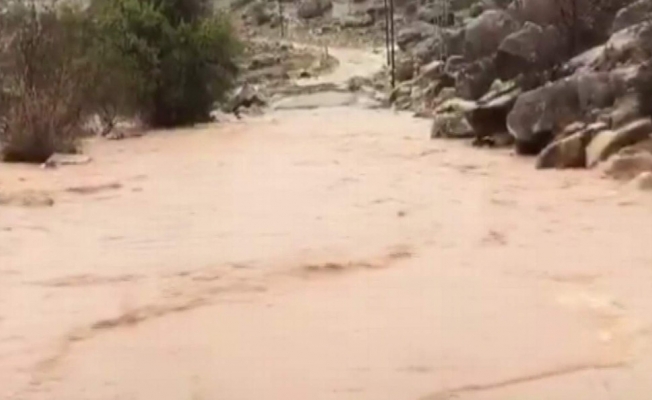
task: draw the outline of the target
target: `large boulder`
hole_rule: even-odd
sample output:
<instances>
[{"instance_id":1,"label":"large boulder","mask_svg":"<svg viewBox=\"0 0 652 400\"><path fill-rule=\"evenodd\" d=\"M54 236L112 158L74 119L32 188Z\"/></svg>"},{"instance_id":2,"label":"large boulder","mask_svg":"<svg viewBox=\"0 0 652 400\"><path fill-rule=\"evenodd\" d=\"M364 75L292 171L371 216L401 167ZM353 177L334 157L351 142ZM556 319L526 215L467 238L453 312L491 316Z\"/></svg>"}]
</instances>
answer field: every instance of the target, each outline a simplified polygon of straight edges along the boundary
<instances>
[{"instance_id":1,"label":"large boulder","mask_svg":"<svg viewBox=\"0 0 652 400\"><path fill-rule=\"evenodd\" d=\"M327 11L331 10L333 5L331 0L301 0L297 9L297 15L301 18L305 19L309 19L319 17L324 15Z\"/></svg>"},{"instance_id":2,"label":"large boulder","mask_svg":"<svg viewBox=\"0 0 652 400\"><path fill-rule=\"evenodd\" d=\"M466 25L464 37L464 54L467 60L474 60L491 55L496 51L503 40L509 35L519 29L520 23L507 12L502 10L489 10L484 12L478 17L474 19Z\"/></svg>"},{"instance_id":3,"label":"large boulder","mask_svg":"<svg viewBox=\"0 0 652 400\"><path fill-rule=\"evenodd\" d=\"M419 80L429 80L427 81L435 80L439 80L445 73L445 62L438 60L434 60L424 65L419 68Z\"/></svg>"},{"instance_id":4,"label":"large boulder","mask_svg":"<svg viewBox=\"0 0 652 400\"><path fill-rule=\"evenodd\" d=\"M612 155L624 148L646 140L650 138L652 134L652 121L646 118L635 121L617 130L607 130L600 132L592 139L587 148L587 156L586 163L587 167L593 167L599 163L606 160Z\"/></svg>"},{"instance_id":5,"label":"large boulder","mask_svg":"<svg viewBox=\"0 0 652 400\"><path fill-rule=\"evenodd\" d=\"M420 21L416 21L408 26L401 28L397 34L397 44L400 50L404 51L412 47L418 43L428 38L434 36L437 32L435 25Z\"/></svg>"},{"instance_id":6,"label":"large boulder","mask_svg":"<svg viewBox=\"0 0 652 400\"><path fill-rule=\"evenodd\" d=\"M444 38L446 47L446 57L457 55L464 55L466 29L462 28L451 28L442 30L442 34Z\"/></svg>"},{"instance_id":7,"label":"large boulder","mask_svg":"<svg viewBox=\"0 0 652 400\"><path fill-rule=\"evenodd\" d=\"M522 154L537 154L552 140L555 131L576 120L581 113L580 104L576 80L570 79L565 79L522 94L517 100L507 119L508 132L514 137L516 143L517 151Z\"/></svg>"},{"instance_id":8,"label":"large boulder","mask_svg":"<svg viewBox=\"0 0 652 400\"><path fill-rule=\"evenodd\" d=\"M395 67L395 77L398 82L403 82L412 79L414 76L415 68L415 64L413 58L405 54L401 54L396 60Z\"/></svg>"},{"instance_id":9,"label":"large boulder","mask_svg":"<svg viewBox=\"0 0 652 400\"><path fill-rule=\"evenodd\" d=\"M422 64L428 63L432 60L440 59L443 56L444 48L441 35L437 33L424 39L417 43L412 50L414 57Z\"/></svg>"},{"instance_id":10,"label":"large boulder","mask_svg":"<svg viewBox=\"0 0 652 400\"><path fill-rule=\"evenodd\" d=\"M472 100L477 100L487 93L491 87L497 76L494 62L492 57L486 57L477 61L465 65L456 75L456 88L460 98Z\"/></svg>"},{"instance_id":11,"label":"large boulder","mask_svg":"<svg viewBox=\"0 0 652 400\"><path fill-rule=\"evenodd\" d=\"M444 69L445 73L453 77L457 77L458 73L462 71L465 67L466 63L463 56L459 55L453 55L448 57L446 61Z\"/></svg>"},{"instance_id":12,"label":"large boulder","mask_svg":"<svg viewBox=\"0 0 652 400\"><path fill-rule=\"evenodd\" d=\"M476 106L475 103L459 99L450 99L442 104L436 109L431 130L431 138L471 138L475 135L473 129L465 117L465 113Z\"/></svg>"},{"instance_id":13,"label":"large boulder","mask_svg":"<svg viewBox=\"0 0 652 400\"><path fill-rule=\"evenodd\" d=\"M507 80L512 79L523 72L545 70L552 67L565 53L564 45L561 33L554 26L542 27L533 23L526 22L521 29L509 35L501 42L496 55L496 67L500 79Z\"/></svg>"},{"instance_id":14,"label":"large boulder","mask_svg":"<svg viewBox=\"0 0 652 400\"><path fill-rule=\"evenodd\" d=\"M260 0L258 0L249 5L246 10L244 14L246 20L256 25L263 25L270 22L279 15L278 14L277 10L272 3Z\"/></svg>"},{"instance_id":15,"label":"large boulder","mask_svg":"<svg viewBox=\"0 0 652 400\"><path fill-rule=\"evenodd\" d=\"M526 153L537 153L554 138L554 134L563 130L565 126L575 121L582 120L591 115L598 109L611 106L619 87L618 82L613 80L609 74L603 73L592 73L575 75L525 93L519 97L507 119L508 131L515 137L517 148Z\"/></svg>"},{"instance_id":16,"label":"large boulder","mask_svg":"<svg viewBox=\"0 0 652 400\"><path fill-rule=\"evenodd\" d=\"M426 37L415 44L411 50L415 57L419 60L422 65L436 59L439 60L451 55L462 53L464 42L464 31L461 29L437 29L434 33Z\"/></svg>"},{"instance_id":17,"label":"large boulder","mask_svg":"<svg viewBox=\"0 0 652 400\"><path fill-rule=\"evenodd\" d=\"M634 0L518 0L519 7L514 7L514 11L523 20L537 23L542 26L552 25L563 30L565 37L574 38L569 43L569 55L575 54L602 43L609 37L616 13L623 7L629 4Z\"/></svg>"},{"instance_id":18,"label":"large boulder","mask_svg":"<svg viewBox=\"0 0 652 400\"><path fill-rule=\"evenodd\" d=\"M465 139L474 137L473 129L464 117L463 113L459 112L448 112L446 113L436 114L433 120L433 124L431 130L431 138L448 138Z\"/></svg>"},{"instance_id":19,"label":"large boulder","mask_svg":"<svg viewBox=\"0 0 652 400\"><path fill-rule=\"evenodd\" d=\"M606 70L610 70L618 66L629 65L639 65L650 58L649 50L651 46L652 36L652 19L638 24L615 32L604 45L604 50L597 61L593 63L595 69Z\"/></svg>"},{"instance_id":20,"label":"large boulder","mask_svg":"<svg viewBox=\"0 0 652 400\"><path fill-rule=\"evenodd\" d=\"M611 127L616 129L621 127L642 117L641 106L638 96L633 93L618 98L610 111L608 115L608 121Z\"/></svg>"},{"instance_id":21,"label":"large boulder","mask_svg":"<svg viewBox=\"0 0 652 400\"><path fill-rule=\"evenodd\" d=\"M618 75L604 72L599 72L595 73L579 74L574 76L577 82L577 88L579 97L580 105L583 111L588 112L601 109L612 106L617 98L624 90L623 84Z\"/></svg>"},{"instance_id":22,"label":"large boulder","mask_svg":"<svg viewBox=\"0 0 652 400\"><path fill-rule=\"evenodd\" d=\"M586 164L586 146L590 139L590 135L588 131L581 131L564 138L555 141L546 146L537 157L536 166L537 169L548 169L553 168L557 169L572 168L584 168Z\"/></svg>"},{"instance_id":23,"label":"large boulder","mask_svg":"<svg viewBox=\"0 0 652 400\"><path fill-rule=\"evenodd\" d=\"M506 121L508 115L520 94L520 89L514 87L513 89L486 96L478 101L477 106L468 110L465 114L467 120L474 130L477 142L481 141L486 138L490 138L497 134L507 133L507 126Z\"/></svg>"},{"instance_id":24,"label":"large boulder","mask_svg":"<svg viewBox=\"0 0 652 400\"><path fill-rule=\"evenodd\" d=\"M619 10L614 19L611 29L612 32L616 32L621 30L648 20L652 19L652 0L638 0L631 4L624 7Z\"/></svg>"},{"instance_id":25,"label":"large boulder","mask_svg":"<svg viewBox=\"0 0 652 400\"><path fill-rule=\"evenodd\" d=\"M529 21L541 26L553 25L558 24L561 18L558 0L520 0L515 2L509 7L524 21Z\"/></svg>"}]
</instances>

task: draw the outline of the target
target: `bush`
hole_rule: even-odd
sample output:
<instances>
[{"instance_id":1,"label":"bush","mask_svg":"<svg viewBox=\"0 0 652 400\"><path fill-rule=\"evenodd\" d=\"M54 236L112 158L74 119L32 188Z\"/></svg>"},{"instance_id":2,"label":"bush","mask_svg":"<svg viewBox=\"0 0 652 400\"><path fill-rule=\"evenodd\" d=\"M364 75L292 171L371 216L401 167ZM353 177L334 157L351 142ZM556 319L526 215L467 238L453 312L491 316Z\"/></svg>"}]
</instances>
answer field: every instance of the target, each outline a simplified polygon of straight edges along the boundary
<instances>
[{"instance_id":1,"label":"bush","mask_svg":"<svg viewBox=\"0 0 652 400\"><path fill-rule=\"evenodd\" d=\"M80 138L88 132L83 128L92 115L99 115L109 131L118 116L137 117L150 127L171 127L207 121L211 112L232 86L237 70L233 61L240 49L226 16L212 13L208 0L97 0L85 9L44 3L4 3L0 0L3 11L0 18L0 114L3 122L0 131L0 159L7 161L43 162L55 152L76 152Z\"/></svg>"},{"instance_id":2,"label":"bush","mask_svg":"<svg viewBox=\"0 0 652 400\"><path fill-rule=\"evenodd\" d=\"M7 161L43 162L54 152L76 152L79 137L84 134L82 126L91 111L88 101L94 80L90 60L85 56L89 40L84 34L84 21L79 11L72 8L57 8L40 5L38 11L35 5L14 4L0 17L1 33L4 42L0 67L2 96L0 108L4 125L0 131L0 158Z\"/></svg>"},{"instance_id":3,"label":"bush","mask_svg":"<svg viewBox=\"0 0 652 400\"><path fill-rule=\"evenodd\" d=\"M113 79L105 79L103 99L105 104L113 104L114 109L129 111L138 116L150 127L171 127L191 124L208 120L216 102L221 102L234 81L236 70L233 60L240 49L226 16L213 13L206 0L99 0L95 4L98 31L96 48L96 58L102 64L114 66L113 72L128 90L116 90ZM130 94L128 99L124 97L125 92Z\"/></svg>"}]
</instances>

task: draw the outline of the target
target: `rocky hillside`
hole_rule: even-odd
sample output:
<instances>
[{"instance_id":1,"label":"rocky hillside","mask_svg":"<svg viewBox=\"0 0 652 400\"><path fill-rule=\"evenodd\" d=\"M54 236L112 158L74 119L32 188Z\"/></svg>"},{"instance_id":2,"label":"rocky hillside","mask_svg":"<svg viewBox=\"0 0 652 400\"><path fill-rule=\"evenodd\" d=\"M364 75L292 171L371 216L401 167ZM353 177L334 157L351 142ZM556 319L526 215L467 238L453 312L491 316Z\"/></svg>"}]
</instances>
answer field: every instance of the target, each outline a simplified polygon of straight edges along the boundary
<instances>
[{"instance_id":1,"label":"rocky hillside","mask_svg":"<svg viewBox=\"0 0 652 400\"><path fill-rule=\"evenodd\" d=\"M422 11L398 33L398 45L401 49L397 76L402 81L393 92L397 108L414 110L418 115L433 118L432 138L472 138L475 145L513 145L518 154L537 155L536 168L590 168L601 165L607 174L620 179L629 179L652 168L652 0L517 0L509 2L487 1L468 2L467 17L460 21L459 11L447 26L436 26L425 16L438 10Z\"/></svg>"},{"instance_id":2,"label":"rocky hillside","mask_svg":"<svg viewBox=\"0 0 652 400\"><path fill-rule=\"evenodd\" d=\"M537 155L537 168L589 168L602 165L610 175L625 179L652 168L652 14L652 0L452 0L449 9L442 9L432 2L396 1L397 48L396 76L399 84L388 96L396 108L414 111L417 116L433 119L432 138L465 138L480 146L513 146L519 155ZM298 35L304 40L317 37L348 39L356 44L382 44L384 28L384 2L380 0L303 0L278 3L255 0L238 7L247 26L259 35L266 30L280 31L280 23L286 24L285 35ZM388 88L387 74L379 74L374 80L362 79L352 83L352 87Z\"/></svg>"}]
</instances>

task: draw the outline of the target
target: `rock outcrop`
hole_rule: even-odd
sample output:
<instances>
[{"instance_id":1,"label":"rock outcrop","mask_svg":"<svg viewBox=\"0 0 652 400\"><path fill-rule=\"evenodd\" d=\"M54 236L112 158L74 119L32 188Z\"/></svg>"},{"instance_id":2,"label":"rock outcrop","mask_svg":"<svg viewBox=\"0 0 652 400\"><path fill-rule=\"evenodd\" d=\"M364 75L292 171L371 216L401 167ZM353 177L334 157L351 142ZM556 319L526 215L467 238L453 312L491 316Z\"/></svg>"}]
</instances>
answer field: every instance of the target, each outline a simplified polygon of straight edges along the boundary
<instances>
[{"instance_id":1,"label":"rock outcrop","mask_svg":"<svg viewBox=\"0 0 652 400\"><path fill-rule=\"evenodd\" d=\"M464 55L467 60L471 61L492 55L499 47L502 41L509 35L516 31L520 28L520 23L507 12L502 10L489 10L484 12L479 16L466 25L464 37Z\"/></svg>"},{"instance_id":2,"label":"rock outcrop","mask_svg":"<svg viewBox=\"0 0 652 400\"><path fill-rule=\"evenodd\" d=\"M554 168L558 169L571 168L584 168L586 163L586 145L590 139L590 134L584 130L553 142L546 146L537 157L536 168L541 169L545 169Z\"/></svg>"},{"instance_id":3,"label":"rock outcrop","mask_svg":"<svg viewBox=\"0 0 652 400\"><path fill-rule=\"evenodd\" d=\"M297 11L297 15L301 18L305 19L309 19L318 17L322 16L332 8L332 0L301 0L298 6Z\"/></svg>"},{"instance_id":4,"label":"rock outcrop","mask_svg":"<svg viewBox=\"0 0 652 400\"><path fill-rule=\"evenodd\" d=\"M488 95L477 102L477 106L467 110L465 116L475 133L475 144L479 145L486 144L494 144L494 137L498 135L503 135L508 132L506 123L507 117L520 93L520 89L516 87L497 93Z\"/></svg>"},{"instance_id":5,"label":"rock outcrop","mask_svg":"<svg viewBox=\"0 0 652 400\"><path fill-rule=\"evenodd\" d=\"M652 121L649 119L642 119L633 122L615 131L609 130L599 132L591 141L587 149L587 158L586 163L587 167L592 167L596 165L600 162L608 159L612 155L619 151L619 150L650 138L652 134Z\"/></svg>"},{"instance_id":6,"label":"rock outcrop","mask_svg":"<svg viewBox=\"0 0 652 400\"><path fill-rule=\"evenodd\" d=\"M496 54L496 69L499 77L503 80L513 79L520 74L535 71L543 71L551 69L561 58L566 51L562 36L558 29L553 26L549 26L545 28L530 22L526 22L521 29L507 36L501 43Z\"/></svg>"},{"instance_id":7,"label":"rock outcrop","mask_svg":"<svg viewBox=\"0 0 652 400\"><path fill-rule=\"evenodd\" d=\"M612 32L616 32L652 19L652 0L639 0L621 9L615 16L611 29Z\"/></svg>"}]
</instances>

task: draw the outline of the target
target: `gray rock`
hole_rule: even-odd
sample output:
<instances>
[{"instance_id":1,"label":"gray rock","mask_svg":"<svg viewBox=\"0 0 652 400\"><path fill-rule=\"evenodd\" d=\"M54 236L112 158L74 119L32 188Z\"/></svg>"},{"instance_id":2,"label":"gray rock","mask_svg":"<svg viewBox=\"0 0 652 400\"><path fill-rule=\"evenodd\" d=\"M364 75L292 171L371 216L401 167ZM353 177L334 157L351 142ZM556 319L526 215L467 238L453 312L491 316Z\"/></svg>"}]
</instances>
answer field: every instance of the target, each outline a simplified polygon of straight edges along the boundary
<instances>
[{"instance_id":1,"label":"gray rock","mask_svg":"<svg viewBox=\"0 0 652 400\"><path fill-rule=\"evenodd\" d=\"M438 33L434 35L426 38L415 45L412 52L417 60L421 63L427 63L434 59L438 59L442 58L444 49L441 35Z\"/></svg>"},{"instance_id":2,"label":"gray rock","mask_svg":"<svg viewBox=\"0 0 652 400\"><path fill-rule=\"evenodd\" d=\"M566 79L522 94L517 100L507 119L508 130L515 139L517 150L520 154L537 154L552 140L554 131L576 121L581 113L576 81L571 79Z\"/></svg>"},{"instance_id":3,"label":"gray rock","mask_svg":"<svg viewBox=\"0 0 652 400\"><path fill-rule=\"evenodd\" d=\"M456 98L456 93L454 88L446 87L439 90L441 91L435 92L433 89L433 94L430 99L430 106L434 109L436 109L450 100Z\"/></svg>"},{"instance_id":4,"label":"gray rock","mask_svg":"<svg viewBox=\"0 0 652 400\"><path fill-rule=\"evenodd\" d=\"M521 29L509 35L501 42L496 55L496 66L500 79L505 80L512 79L522 73L529 71L539 71L551 68L566 52L561 35L555 27L550 26L545 29L533 23L526 22Z\"/></svg>"},{"instance_id":5,"label":"gray rock","mask_svg":"<svg viewBox=\"0 0 652 400\"><path fill-rule=\"evenodd\" d=\"M431 138L458 138L456 139L472 138L474 135L473 129L464 117L463 112L448 112L446 113L436 114L433 120L433 124L431 130Z\"/></svg>"},{"instance_id":6,"label":"gray rock","mask_svg":"<svg viewBox=\"0 0 652 400\"><path fill-rule=\"evenodd\" d=\"M609 114L609 121L612 127L615 129L619 128L642 117L641 113L641 109L638 97L634 94L630 94L625 96L618 98L613 108Z\"/></svg>"},{"instance_id":7,"label":"gray rock","mask_svg":"<svg viewBox=\"0 0 652 400\"><path fill-rule=\"evenodd\" d=\"M620 30L611 35L603 47L603 51L599 55L598 59L593 61L592 65L593 69L608 70L628 65L638 65L649 59L649 54L645 51L646 45L649 49L649 44L652 39L652 19Z\"/></svg>"},{"instance_id":8,"label":"gray rock","mask_svg":"<svg viewBox=\"0 0 652 400\"><path fill-rule=\"evenodd\" d=\"M278 64L282 61L278 55L271 53L262 53L254 56L251 60L248 67L249 70L257 70L263 68L270 67Z\"/></svg>"},{"instance_id":9,"label":"gray rock","mask_svg":"<svg viewBox=\"0 0 652 400\"><path fill-rule=\"evenodd\" d=\"M397 58L395 65L395 77L398 82L403 82L411 79L414 77L415 67L415 62L410 56L403 54Z\"/></svg>"},{"instance_id":10,"label":"gray rock","mask_svg":"<svg viewBox=\"0 0 652 400\"><path fill-rule=\"evenodd\" d=\"M455 12L460 11L467 10L474 5L482 2L482 0L453 0L450 5L450 9Z\"/></svg>"},{"instance_id":11,"label":"gray rock","mask_svg":"<svg viewBox=\"0 0 652 400\"><path fill-rule=\"evenodd\" d=\"M574 44L575 50L580 51L606 39L609 35L614 17L619 9L633 1L631 0L518 0L518 7L512 7L522 20L533 22L541 26L551 25L566 29L571 22L569 14L572 9L578 16L575 26L580 29L582 34L577 36Z\"/></svg>"},{"instance_id":12,"label":"gray rock","mask_svg":"<svg viewBox=\"0 0 652 400\"><path fill-rule=\"evenodd\" d=\"M488 57L466 65L459 70L456 76L456 89L460 97L464 99L474 100L478 99L487 93L490 89L497 76L492 57Z\"/></svg>"},{"instance_id":13,"label":"gray rock","mask_svg":"<svg viewBox=\"0 0 652 400\"><path fill-rule=\"evenodd\" d=\"M439 60L435 60L423 66L419 70L419 80L436 80L441 78L444 72L445 63Z\"/></svg>"},{"instance_id":14,"label":"gray rock","mask_svg":"<svg viewBox=\"0 0 652 400\"><path fill-rule=\"evenodd\" d=\"M278 12L276 8L273 4L262 0L258 0L249 5L245 13L245 17L255 25L263 25L272 22L273 19L278 16Z\"/></svg>"},{"instance_id":15,"label":"gray rock","mask_svg":"<svg viewBox=\"0 0 652 400\"><path fill-rule=\"evenodd\" d=\"M456 77L458 73L464 69L466 62L463 56L457 55L452 55L447 58L445 66L445 73L451 76Z\"/></svg>"},{"instance_id":16,"label":"gray rock","mask_svg":"<svg viewBox=\"0 0 652 400\"><path fill-rule=\"evenodd\" d=\"M405 51L423 40L435 35L437 31L434 25L419 21L416 21L410 25L400 29L397 34L397 46L403 51Z\"/></svg>"},{"instance_id":17,"label":"gray rock","mask_svg":"<svg viewBox=\"0 0 652 400\"><path fill-rule=\"evenodd\" d=\"M547 169L584 168L586 164L586 146L590 139L590 134L586 131L581 131L564 138L555 141L546 146L537 157L536 166L537 169Z\"/></svg>"},{"instance_id":18,"label":"gray rock","mask_svg":"<svg viewBox=\"0 0 652 400\"><path fill-rule=\"evenodd\" d=\"M479 101L476 107L468 110L465 114L466 119L472 127L475 133L476 140L479 144L487 138L491 138L497 134L507 133L507 126L506 121L508 115L520 94L520 90L516 88L512 90L502 93L498 93L490 97L484 98Z\"/></svg>"},{"instance_id":19,"label":"gray rock","mask_svg":"<svg viewBox=\"0 0 652 400\"><path fill-rule=\"evenodd\" d=\"M309 19L318 17L323 16L327 12L332 9L332 0L301 0L297 9L297 15L301 18L305 19Z\"/></svg>"},{"instance_id":20,"label":"gray rock","mask_svg":"<svg viewBox=\"0 0 652 400\"><path fill-rule=\"evenodd\" d=\"M648 20L652 19L652 0L639 0L619 10L614 19L611 29L612 32L616 32Z\"/></svg>"},{"instance_id":21,"label":"gray rock","mask_svg":"<svg viewBox=\"0 0 652 400\"><path fill-rule=\"evenodd\" d=\"M484 12L479 16L466 25L464 37L464 54L466 59L471 61L491 55L497 50L501 43L506 37L520 28L520 23L511 16L508 12L501 10L489 10Z\"/></svg>"},{"instance_id":22,"label":"gray rock","mask_svg":"<svg viewBox=\"0 0 652 400\"><path fill-rule=\"evenodd\" d=\"M347 15L343 17L339 20L339 25L344 28L363 28L373 26L375 21L373 17L369 14L357 14L355 15Z\"/></svg>"},{"instance_id":23,"label":"gray rock","mask_svg":"<svg viewBox=\"0 0 652 400\"><path fill-rule=\"evenodd\" d=\"M617 92L618 84L607 73L593 73L576 75L525 93L520 96L509 115L507 121L509 131L514 137L519 148L526 153L537 153L553 138L555 133L563 130L568 124L585 119L589 115L593 113L596 108L610 106Z\"/></svg>"},{"instance_id":24,"label":"gray rock","mask_svg":"<svg viewBox=\"0 0 652 400\"><path fill-rule=\"evenodd\" d=\"M586 163L587 167L593 167L602 161L606 160L612 155L624 148L649 139L652 132L652 121L649 119L640 119L629 124L615 131L609 130L600 132L592 139L587 148L587 156Z\"/></svg>"},{"instance_id":25,"label":"gray rock","mask_svg":"<svg viewBox=\"0 0 652 400\"><path fill-rule=\"evenodd\" d=\"M577 88L581 108L586 111L596 109L600 109L612 106L622 89L621 83L616 76L605 72L596 72L598 73L580 74L574 76L577 82Z\"/></svg>"}]
</instances>

